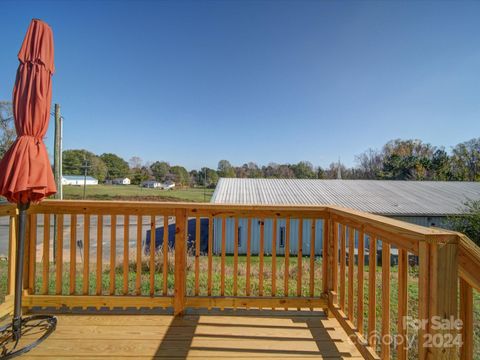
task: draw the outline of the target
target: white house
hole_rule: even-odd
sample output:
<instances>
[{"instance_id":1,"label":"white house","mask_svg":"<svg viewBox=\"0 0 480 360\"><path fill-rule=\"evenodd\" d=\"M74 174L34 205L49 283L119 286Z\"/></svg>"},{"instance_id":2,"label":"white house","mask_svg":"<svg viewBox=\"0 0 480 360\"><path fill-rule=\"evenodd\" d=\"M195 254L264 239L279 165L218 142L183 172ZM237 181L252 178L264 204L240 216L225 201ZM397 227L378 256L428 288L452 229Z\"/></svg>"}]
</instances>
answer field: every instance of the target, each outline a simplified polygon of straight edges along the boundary
<instances>
[{"instance_id":1,"label":"white house","mask_svg":"<svg viewBox=\"0 0 480 360\"><path fill-rule=\"evenodd\" d=\"M175 188L175 183L171 181L166 181L168 182L163 183L161 187L163 188L161 189L167 190Z\"/></svg>"},{"instance_id":2,"label":"white house","mask_svg":"<svg viewBox=\"0 0 480 360\"><path fill-rule=\"evenodd\" d=\"M62 185L75 185L79 186L88 185L98 185L98 180L90 176L85 177L81 175L65 175L63 176L62 177Z\"/></svg>"},{"instance_id":3,"label":"white house","mask_svg":"<svg viewBox=\"0 0 480 360\"><path fill-rule=\"evenodd\" d=\"M113 179L111 183L114 185L129 185L131 184L131 180L130 179L125 177L126 178L117 178Z\"/></svg>"},{"instance_id":4,"label":"white house","mask_svg":"<svg viewBox=\"0 0 480 360\"><path fill-rule=\"evenodd\" d=\"M161 183L154 180L148 180L143 182L142 183L142 187L149 188L161 188L162 186L162 184Z\"/></svg>"}]
</instances>

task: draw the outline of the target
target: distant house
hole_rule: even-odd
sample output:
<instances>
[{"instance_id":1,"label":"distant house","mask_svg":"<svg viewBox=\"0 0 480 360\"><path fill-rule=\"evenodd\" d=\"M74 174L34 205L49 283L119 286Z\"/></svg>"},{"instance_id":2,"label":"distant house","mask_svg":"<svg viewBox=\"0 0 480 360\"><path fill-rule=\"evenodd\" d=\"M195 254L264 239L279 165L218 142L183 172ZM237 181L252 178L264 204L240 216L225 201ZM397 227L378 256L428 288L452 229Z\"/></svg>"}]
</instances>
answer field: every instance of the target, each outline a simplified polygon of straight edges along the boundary
<instances>
[{"instance_id":1,"label":"distant house","mask_svg":"<svg viewBox=\"0 0 480 360\"><path fill-rule=\"evenodd\" d=\"M89 185L98 185L98 180L90 176L85 177L80 175L65 175L63 176L62 177L62 185L74 185L78 186Z\"/></svg>"},{"instance_id":2,"label":"distant house","mask_svg":"<svg viewBox=\"0 0 480 360\"><path fill-rule=\"evenodd\" d=\"M115 185L129 185L131 184L131 180L129 178L125 177L126 178L116 178L111 181L112 184Z\"/></svg>"},{"instance_id":3,"label":"distant house","mask_svg":"<svg viewBox=\"0 0 480 360\"><path fill-rule=\"evenodd\" d=\"M143 182L142 182L141 186L147 188L160 188L162 187L162 183L158 182L154 180L148 180Z\"/></svg>"},{"instance_id":4,"label":"distant house","mask_svg":"<svg viewBox=\"0 0 480 360\"><path fill-rule=\"evenodd\" d=\"M143 182L142 183L142 187L149 188L157 188L165 190L173 189L175 187L175 183L171 182L173 181L168 181L164 183L159 182L154 180L148 180Z\"/></svg>"},{"instance_id":5,"label":"distant house","mask_svg":"<svg viewBox=\"0 0 480 360\"><path fill-rule=\"evenodd\" d=\"M165 190L167 190L175 188L175 183L171 181L165 181L167 182L163 183L161 187Z\"/></svg>"}]
</instances>

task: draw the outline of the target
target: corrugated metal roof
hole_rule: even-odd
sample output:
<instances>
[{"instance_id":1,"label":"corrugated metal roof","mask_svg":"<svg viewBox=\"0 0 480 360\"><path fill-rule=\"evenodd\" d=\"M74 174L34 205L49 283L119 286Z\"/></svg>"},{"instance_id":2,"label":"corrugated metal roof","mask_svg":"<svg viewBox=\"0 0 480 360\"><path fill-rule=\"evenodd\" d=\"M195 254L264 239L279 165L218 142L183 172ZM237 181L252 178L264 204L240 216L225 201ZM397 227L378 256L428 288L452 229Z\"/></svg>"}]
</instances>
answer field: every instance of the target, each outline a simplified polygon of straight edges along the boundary
<instances>
[{"instance_id":1,"label":"corrugated metal roof","mask_svg":"<svg viewBox=\"0 0 480 360\"><path fill-rule=\"evenodd\" d=\"M307 205L336 205L377 214L388 215L419 216L460 214L465 201L469 199L480 200L480 182L409 181L367 180L318 180L296 179L252 179L220 178L212 198L211 203L236 204Z\"/></svg>"}]
</instances>

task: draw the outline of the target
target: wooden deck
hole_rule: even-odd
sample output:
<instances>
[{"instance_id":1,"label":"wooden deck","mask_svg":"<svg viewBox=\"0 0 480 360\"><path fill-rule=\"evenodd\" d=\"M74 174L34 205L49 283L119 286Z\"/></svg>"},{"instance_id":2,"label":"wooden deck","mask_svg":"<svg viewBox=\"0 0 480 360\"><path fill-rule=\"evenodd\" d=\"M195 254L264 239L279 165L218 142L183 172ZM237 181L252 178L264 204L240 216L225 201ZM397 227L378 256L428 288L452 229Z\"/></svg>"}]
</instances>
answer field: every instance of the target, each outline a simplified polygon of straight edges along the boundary
<instances>
[{"instance_id":1,"label":"wooden deck","mask_svg":"<svg viewBox=\"0 0 480 360\"><path fill-rule=\"evenodd\" d=\"M172 359L203 358L226 358L230 359L251 358L273 359L280 358L295 359L299 358L334 359L363 359L336 319L326 317L319 312L254 311L212 311L203 313L198 311L176 318L170 315L58 315L58 329L44 343L20 358L25 359L133 359L143 359L166 358Z\"/></svg>"}]
</instances>

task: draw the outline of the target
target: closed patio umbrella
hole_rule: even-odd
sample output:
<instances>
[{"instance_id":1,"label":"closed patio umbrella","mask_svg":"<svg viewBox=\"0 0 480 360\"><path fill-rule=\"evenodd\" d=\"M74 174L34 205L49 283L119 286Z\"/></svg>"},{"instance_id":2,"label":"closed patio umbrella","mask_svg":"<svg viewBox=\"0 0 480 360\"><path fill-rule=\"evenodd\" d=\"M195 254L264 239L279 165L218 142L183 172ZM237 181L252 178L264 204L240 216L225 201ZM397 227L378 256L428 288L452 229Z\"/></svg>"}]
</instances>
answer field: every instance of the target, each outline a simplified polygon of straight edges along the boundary
<instances>
[{"instance_id":1,"label":"closed patio umbrella","mask_svg":"<svg viewBox=\"0 0 480 360\"><path fill-rule=\"evenodd\" d=\"M28 351L34 346L45 339L54 329L56 325L56 319L51 316L37 315L22 319L21 308L21 303L26 220L26 212L31 202L38 202L57 191L47 151L43 139L47 131L50 114L51 93L52 87L51 77L54 71L54 61L53 36L51 28L44 22L37 19L32 19L18 56L19 62L13 94L13 112L17 138L0 163L0 193L9 201L17 204L19 211L19 220L18 224L15 273L14 315L12 323L0 329L0 357L7 359ZM19 348L19 341L23 333L32 333L32 328L41 329L41 336L27 345Z\"/></svg>"}]
</instances>

